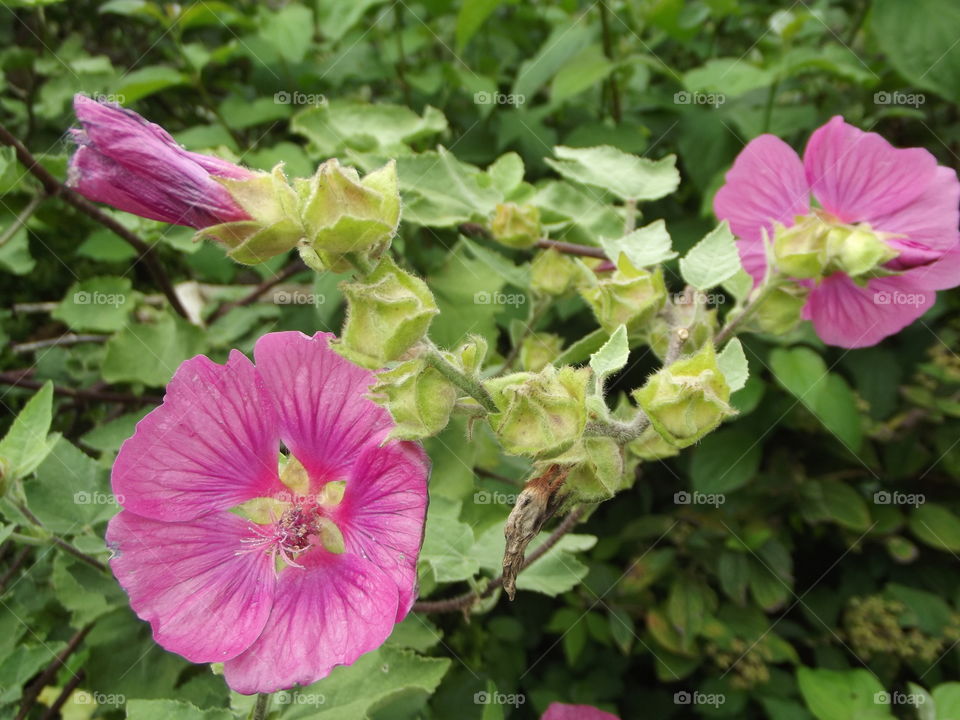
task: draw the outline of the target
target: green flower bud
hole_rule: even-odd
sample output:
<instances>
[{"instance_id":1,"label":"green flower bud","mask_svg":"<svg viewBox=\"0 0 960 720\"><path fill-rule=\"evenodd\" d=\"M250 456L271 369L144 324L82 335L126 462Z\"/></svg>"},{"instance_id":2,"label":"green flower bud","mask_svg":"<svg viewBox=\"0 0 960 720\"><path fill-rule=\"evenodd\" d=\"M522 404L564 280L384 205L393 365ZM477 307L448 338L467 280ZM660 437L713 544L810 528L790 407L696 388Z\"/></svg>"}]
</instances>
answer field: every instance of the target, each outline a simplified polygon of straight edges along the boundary
<instances>
[{"instance_id":1,"label":"green flower bud","mask_svg":"<svg viewBox=\"0 0 960 720\"><path fill-rule=\"evenodd\" d=\"M342 256L349 253L361 253L372 259L378 258L388 246L398 227L400 216L400 199L395 161L391 162L361 179L354 168L341 166L335 158L322 163L311 180L299 181L300 212L310 246L327 265L335 269L343 266Z\"/></svg>"},{"instance_id":2,"label":"green flower bud","mask_svg":"<svg viewBox=\"0 0 960 720\"><path fill-rule=\"evenodd\" d=\"M647 327L646 341L661 360L666 357L672 334L682 327L686 332L687 336L680 345L680 355L693 354L704 344L711 341L717 328L717 311L708 307L700 298L676 294L667 310L659 314Z\"/></svg>"},{"instance_id":3,"label":"green flower bud","mask_svg":"<svg viewBox=\"0 0 960 720\"><path fill-rule=\"evenodd\" d=\"M610 498L623 488L625 483L625 468L623 451L614 439L606 437L584 437L569 450L551 461L555 465L572 465L564 485L565 492L574 494L571 499L575 502L599 502Z\"/></svg>"},{"instance_id":4,"label":"green flower bud","mask_svg":"<svg viewBox=\"0 0 960 720\"><path fill-rule=\"evenodd\" d=\"M808 289L800 285L793 284L782 286L772 290L768 296L761 301L752 319L752 324L762 332L774 334L783 334L793 329L800 321L802 317L802 311L807 299Z\"/></svg>"},{"instance_id":5,"label":"green flower bud","mask_svg":"<svg viewBox=\"0 0 960 720\"><path fill-rule=\"evenodd\" d=\"M586 368L576 369L566 366L558 370L551 365L537 373L521 372L489 380L485 384L499 412L488 415L491 424L507 453L542 458L551 457L568 449L582 436L586 420L586 387L591 372Z\"/></svg>"},{"instance_id":6,"label":"green flower bud","mask_svg":"<svg viewBox=\"0 0 960 720\"><path fill-rule=\"evenodd\" d=\"M866 275L896 257L899 253L885 242L881 234L874 232L866 222L853 226L838 226L830 230L827 236L827 248L831 260L829 269L841 271L854 278Z\"/></svg>"},{"instance_id":7,"label":"green flower bud","mask_svg":"<svg viewBox=\"0 0 960 720\"><path fill-rule=\"evenodd\" d=\"M385 407L390 413L396 424L389 437L405 440L414 440L435 435L446 427L458 397L458 390L435 369L426 365L422 359L415 359L403 363L391 370L378 373L376 383L371 389L371 398Z\"/></svg>"},{"instance_id":8,"label":"green flower bud","mask_svg":"<svg viewBox=\"0 0 960 720\"><path fill-rule=\"evenodd\" d=\"M784 274L790 277L804 279L818 278L822 276L829 260L827 242L830 226L825 223L815 214L800 219L794 226L787 228L777 225L774 235L773 252L777 268Z\"/></svg>"},{"instance_id":9,"label":"green flower bud","mask_svg":"<svg viewBox=\"0 0 960 720\"><path fill-rule=\"evenodd\" d=\"M503 203L496 206L495 215L491 223L491 232L494 239L504 245L514 248L525 248L532 247L542 237L542 229L539 209L532 205L517 205L513 203Z\"/></svg>"},{"instance_id":10,"label":"green flower bud","mask_svg":"<svg viewBox=\"0 0 960 720\"><path fill-rule=\"evenodd\" d=\"M388 362L399 359L404 353L425 336L433 316L439 312L432 294L424 281L398 268L389 255L383 257L372 273L364 279L353 283L341 283L341 289L348 303L347 317L340 340L334 344L338 352L357 364L370 368L382 367Z\"/></svg>"},{"instance_id":11,"label":"green flower bud","mask_svg":"<svg viewBox=\"0 0 960 720\"><path fill-rule=\"evenodd\" d=\"M666 441L678 447L685 447L694 443L718 426L723 418L735 413L729 405L730 390L718 366L714 345L707 343L695 355L679 360L650 377L642 388L634 391L633 396L650 419L652 425Z\"/></svg>"},{"instance_id":12,"label":"green flower bud","mask_svg":"<svg viewBox=\"0 0 960 720\"><path fill-rule=\"evenodd\" d=\"M531 265L531 288L535 292L547 295L558 296L565 294L576 286L577 281L582 275L582 268L570 257L551 248L537 254Z\"/></svg>"},{"instance_id":13,"label":"green flower bud","mask_svg":"<svg viewBox=\"0 0 960 720\"><path fill-rule=\"evenodd\" d=\"M241 180L212 176L226 187L237 203L253 219L223 223L202 229L198 232L197 237L211 237L229 249L227 254L238 262L251 265L259 263L294 248L303 238L305 233L300 220L297 195L288 182L280 163L269 173L256 173L253 177Z\"/></svg>"},{"instance_id":14,"label":"green flower bud","mask_svg":"<svg viewBox=\"0 0 960 720\"><path fill-rule=\"evenodd\" d=\"M677 455L680 451L678 447L669 443L651 426L642 433L639 438L629 443L626 447L631 454L642 460L647 461L659 460Z\"/></svg>"},{"instance_id":15,"label":"green flower bud","mask_svg":"<svg viewBox=\"0 0 960 720\"><path fill-rule=\"evenodd\" d=\"M653 272L636 268L621 254L615 271L610 278L594 279L592 285L580 288L580 292L593 311L602 328L612 334L621 324L625 325L629 334L637 335L665 304L666 292L662 271L659 267Z\"/></svg>"},{"instance_id":16,"label":"green flower bud","mask_svg":"<svg viewBox=\"0 0 960 720\"><path fill-rule=\"evenodd\" d=\"M550 333L532 333L523 339L519 353L520 366L525 370L531 372L538 372L548 365L552 364L553 360L559 356L563 348L564 340L560 336Z\"/></svg>"}]
</instances>

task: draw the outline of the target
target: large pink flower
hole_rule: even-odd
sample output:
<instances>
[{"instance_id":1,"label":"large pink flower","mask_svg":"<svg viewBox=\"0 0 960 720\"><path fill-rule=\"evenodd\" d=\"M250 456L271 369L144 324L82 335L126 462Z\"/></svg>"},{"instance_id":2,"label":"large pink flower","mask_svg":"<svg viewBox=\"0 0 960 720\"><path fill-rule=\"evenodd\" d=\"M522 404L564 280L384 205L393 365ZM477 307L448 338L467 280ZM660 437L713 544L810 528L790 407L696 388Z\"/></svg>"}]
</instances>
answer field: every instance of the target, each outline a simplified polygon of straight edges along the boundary
<instances>
[{"instance_id":1,"label":"large pink flower","mask_svg":"<svg viewBox=\"0 0 960 720\"><path fill-rule=\"evenodd\" d=\"M426 504L427 459L418 444L384 440L393 424L387 413L364 396L375 376L343 359L327 347L330 335L283 332L262 336L254 348L256 366L236 350L223 367L200 355L182 364L169 384L163 404L144 418L121 448L112 473L113 490L124 508L108 525L107 542L115 552L110 564L138 615L151 624L156 642L194 662L223 662L227 684L241 693L267 692L313 682L382 644L412 605ZM290 453L279 473L280 445Z\"/></svg>"},{"instance_id":2,"label":"large pink flower","mask_svg":"<svg viewBox=\"0 0 960 720\"><path fill-rule=\"evenodd\" d=\"M100 102L79 94L74 97L74 109L82 128L70 131L79 146L70 161L68 184L88 198L146 218L199 229L226 222L251 219L215 177L245 179L254 176L249 170L218 158L186 151L160 126L149 122L135 112L116 105Z\"/></svg>"},{"instance_id":3,"label":"large pink flower","mask_svg":"<svg viewBox=\"0 0 960 720\"><path fill-rule=\"evenodd\" d=\"M935 291L960 285L960 182L955 171L938 165L934 156L922 148L896 149L879 135L858 130L837 116L812 134L802 159L784 142L773 135L763 135L751 141L738 156L713 204L717 217L728 220L735 235L745 269L759 282L766 270L763 230L772 236L775 223L791 227L798 217L812 213L811 195L827 217L845 224L866 223L885 237L898 256L885 266L901 274L871 279L862 287L842 273L834 273L810 290L803 317L812 321L817 334L827 343L850 348L872 345L910 324L935 301Z\"/></svg>"},{"instance_id":4,"label":"large pink flower","mask_svg":"<svg viewBox=\"0 0 960 720\"><path fill-rule=\"evenodd\" d=\"M620 720L617 716L598 709L592 706L567 704L556 702L552 702L542 716L540 720Z\"/></svg>"}]
</instances>

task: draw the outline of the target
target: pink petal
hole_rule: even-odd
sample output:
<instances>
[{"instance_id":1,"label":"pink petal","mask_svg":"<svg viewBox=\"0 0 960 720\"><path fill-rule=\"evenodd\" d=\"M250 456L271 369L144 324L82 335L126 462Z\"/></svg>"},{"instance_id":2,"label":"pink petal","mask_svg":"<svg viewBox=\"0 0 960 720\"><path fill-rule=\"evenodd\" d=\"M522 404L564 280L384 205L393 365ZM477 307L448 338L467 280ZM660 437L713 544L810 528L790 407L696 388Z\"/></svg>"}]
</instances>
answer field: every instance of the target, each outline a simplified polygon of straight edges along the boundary
<instances>
[{"instance_id":1,"label":"pink petal","mask_svg":"<svg viewBox=\"0 0 960 720\"><path fill-rule=\"evenodd\" d=\"M883 218L907 206L919 198L935 180L937 169L936 158L923 148L896 149L878 134L865 132L844 122L842 117L836 116L812 134L804 154L804 163L807 179L814 194L824 208L845 223L873 222L875 218Z\"/></svg>"},{"instance_id":2,"label":"pink petal","mask_svg":"<svg viewBox=\"0 0 960 720\"><path fill-rule=\"evenodd\" d=\"M915 288L926 290L939 290L952 288L960 285L960 242L957 242L935 261L927 265L913 268L905 272L901 277L904 282Z\"/></svg>"},{"instance_id":3,"label":"pink petal","mask_svg":"<svg viewBox=\"0 0 960 720\"><path fill-rule=\"evenodd\" d=\"M741 246L757 247L761 242L761 228L772 234L774 221L789 227L793 224L795 217L809 212L809 189L800 159L791 147L774 135L761 135L748 143L740 153L726 177L726 182L714 197L714 211L718 218L728 220L733 233L744 241Z\"/></svg>"},{"instance_id":4,"label":"pink petal","mask_svg":"<svg viewBox=\"0 0 960 720\"><path fill-rule=\"evenodd\" d=\"M140 515L160 520L189 520L215 510L230 508L255 497L270 495L283 488L278 479L278 438L274 413L262 381L250 361L241 353L233 350L226 365L221 366L200 355L182 363L167 388L163 404L138 423L135 434L123 444L113 468L112 484L121 506Z\"/></svg>"},{"instance_id":5,"label":"pink petal","mask_svg":"<svg viewBox=\"0 0 960 720\"><path fill-rule=\"evenodd\" d=\"M892 246L901 251L901 255L895 261L899 267L909 267L930 262L958 242L960 219L960 181L952 168L937 167L933 180L916 199L907 205L887 214L871 217L870 222L875 229L904 236L906 238L894 238L889 241Z\"/></svg>"},{"instance_id":6,"label":"pink petal","mask_svg":"<svg viewBox=\"0 0 960 720\"><path fill-rule=\"evenodd\" d=\"M281 332L266 334L257 341L254 352L256 364L277 409L280 437L292 453L304 466L316 483L345 477L364 444L381 442L392 427L392 420L386 411L364 396L375 377L372 373L352 364L328 347L329 333L318 333L311 338L299 332Z\"/></svg>"},{"instance_id":7,"label":"pink petal","mask_svg":"<svg viewBox=\"0 0 960 720\"><path fill-rule=\"evenodd\" d=\"M392 632L397 611L398 597L394 582L369 561L349 553L335 555L322 551L314 551L302 556L307 566L303 569L288 567L281 572L272 613L262 634L248 650L225 664L224 672L227 683L235 691L246 694L269 692L312 683L328 675L335 665L348 665L356 661L359 656L380 646Z\"/></svg>"},{"instance_id":8,"label":"pink petal","mask_svg":"<svg viewBox=\"0 0 960 720\"><path fill-rule=\"evenodd\" d=\"M541 716L541 720L620 720L617 716L587 705L576 705L553 702L548 707L544 714Z\"/></svg>"},{"instance_id":9,"label":"pink petal","mask_svg":"<svg viewBox=\"0 0 960 720\"><path fill-rule=\"evenodd\" d=\"M866 288L857 287L845 274L837 273L826 278L810 294L804 310L804 317L811 320L818 335L825 343L846 348L856 348L872 346L888 336L898 332L922 315L935 299L935 293L915 289L909 281L897 276L870 280Z\"/></svg>"},{"instance_id":10,"label":"pink petal","mask_svg":"<svg viewBox=\"0 0 960 720\"><path fill-rule=\"evenodd\" d=\"M159 522L123 510L109 522L106 540L116 553L110 562L111 568L130 598L131 606L140 618L150 623L157 643L193 662L224 662L246 650L260 636L271 610L275 584L273 560L266 552L245 552L240 539L248 534L246 520L228 513L217 513L183 523Z\"/></svg>"},{"instance_id":11,"label":"pink petal","mask_svg":"<svg viewBox=\"0 0 960 720\"><path fill-rule=\"evenodd\" d=\"M422 542L427 500L427 477L429 473L429 460L421 448L413 443L399 442L381 447L371 442L361 451L348 479L343 500L332 516L344 534L346 550L369 560L391 577L398 587L400 599L396 620L400 621L408 612L415 598L417 560Z\"/></svg>"}]
</instances>

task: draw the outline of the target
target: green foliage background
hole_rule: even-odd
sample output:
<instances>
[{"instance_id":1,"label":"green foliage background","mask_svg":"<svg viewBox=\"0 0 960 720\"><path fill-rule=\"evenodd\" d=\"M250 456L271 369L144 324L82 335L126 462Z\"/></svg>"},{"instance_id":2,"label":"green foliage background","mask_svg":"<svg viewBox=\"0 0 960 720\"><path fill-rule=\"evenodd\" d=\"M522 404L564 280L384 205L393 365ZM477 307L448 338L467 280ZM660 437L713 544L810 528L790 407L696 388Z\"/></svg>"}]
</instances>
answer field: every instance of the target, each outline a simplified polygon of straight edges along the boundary
<instances>
[{"instance_id":1,"label":"green foliage background","mask_svg":"<svg viewBox=\"0 0 960 720\"><path fill-rule=\"evenodd\" d=\"M809 132L836 114L901 146L925 146L946 166L959 166L960 10L953 0L862 0L783 3L746 0L614 0L610 2L465 0L235 3L65 2L15 0L0 7L0 106L4 125L64 179L73 92L114 97L167 128L189 149L216 153L264 171L283 160L290 175L308 175L329 156L368 170L397 157L405 208L397 249L432 287L443 310L430 332L436 343L451 347L468 332L479 333L506 355L531 304L477 304L476 293L529 294L529 255L458 236L458 223L484 222L500 200L530 191L557 239L589 244L620 223L604 193L562 180L547 162L556 146L611 145L655 160L676 153L683 183L674 195L642 206L644 223L664 219L681 254L715 225L710 202L734 156L750 138L771 131L800 148ZM283 718L536 718L552 699L598 705L625 718L708 717L841 720L899 717L960 718L957 642L960 638L960 368L956 292L947 292L921 321L875 348L851 351L823 347L808 330L777 342L750 337L744 342L753 377L733 399L741 414L679 457L640 466L635 486L597 509L556 552L522 575L515 603L495 595L473 614L412 615L382 649L301 693L323 704L290 698L275 707ZM21 229L14 222L40 191L7 147L0 150L0 322L3 431L41 383L50 380L62 394L43 393L21 418L40 464L23 483L27 506L48 531L103 559L104 524L116 510L109 498L109 469L117 450L182 360L201 352L221 361L232 346L248 352L256 336L277 329L338 330L344 314L336 277L300 273L260 303L227 307L289 263L286 257L252 269L235 265L213 244L193 245L190 231L107 211L152 244L173 282L189 284L205 330L172 314L134 249L54 197L42 200ZM0 715L13 717L53 657L86 629L64 667L55 670L28 715L39 719L66 687L63 717L230 718L249 710L250 699L228 692L220 677L157 648L112 578L55 547L11 500L0 502ZM491 436L479 432L469 443L460 422L427 444L435 465L420 580L423 597L446 598L498 572L502 524L526 467L503 460ZM570 297L536 320L572 342L596 327L583 301ZM613 388L636 388L656 362L637 351ZM676 503L680 491L725 494L718 507ZM481 691L524 695L520 706L474 703ZM720 706L674 702L681 691L723 694ZM59 346L42 343L68 333L95 336ZM913 504L884 503L879 492L910 494ZM82 301L96 292L117 298L107 306ZM667 283L681 290L674 260Z\"/></svg>"}]
</instances>

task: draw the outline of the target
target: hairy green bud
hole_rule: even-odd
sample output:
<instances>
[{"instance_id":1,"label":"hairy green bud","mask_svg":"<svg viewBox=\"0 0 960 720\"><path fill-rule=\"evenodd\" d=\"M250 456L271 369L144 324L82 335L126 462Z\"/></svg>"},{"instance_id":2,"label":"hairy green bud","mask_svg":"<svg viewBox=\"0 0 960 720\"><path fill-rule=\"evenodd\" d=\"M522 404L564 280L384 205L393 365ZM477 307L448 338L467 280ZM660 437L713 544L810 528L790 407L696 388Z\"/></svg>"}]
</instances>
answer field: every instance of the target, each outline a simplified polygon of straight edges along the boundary
<instances>
[{"instance_id":1,"label":"hairy green bud","mask_svg":"<svg viewBox=\"0 0 960 720\"><path fill-rule=\"evenodd\" d=\"M586 388L590 373L586 368L576 369L566 366L558 370L551 365L538 372L522 372L488 380L484 384L499 412L490 414L489 421L507 453L542 458L552 457L570 448L582 436L586 420Z\"/></svg>"},{"instance_id":2,"label":"hairy green bud","mask_svg":"<svg viewBox=\"0 0 960 720\"><path fill-rule=\"evenodd\" d=\"M694 355L677 361L650 377L642 388L634 391L633 396L650 419L652 425L666 441L678 447L685 447L693 444L718 426L724 418L735 413L729 405L730 390L718 365L714 346L708 343Z\"/></svg>"},{"instance_id":3,"label":"hairy green bud","mask_svg":"<svg viewBox=\"0 0 960 720\"><path fill-rule=\"evenodd\" d=\"M520 366L526 371L537 372L553 362L562 352L564 341L560 336L550 333L532 333L524 338L521 344L519 355Z\"/></svg>"},{"instance_id":4,"label":"hairy green bud","mask_svg":"<svg viewBox=\"0 0 960 720\"><path fill-rule=\"evenodd\" d=\"M760 331L773 334L783 334L793 329L800 321L809 290L801 285L792 284L778 287L772 290L760 303L752 319L752 324Z\"/></svg>"},{"instance_id":5,"label":"hairy green bud","mask_svg":"<svg viewBox=\"0 0 960 720\"><path fill-rule=\"evenodd\" d=\"M874 232L866 222L853 226L839 226L830 230L827 237L828 250L831 260L828 270L833 269L843 272L853 278L858 278L870 274L897 256L898 252L883 240L880 233Z\"/></svg>"},{"instance_id":6,"label":"hairy green bud","mask_svg":"<svg viewBox=\"0 0 960 720\"><path fill-rule=\"evenodd\" d=\"M492 236L497 242L512 248L525 248L532 247L542 237L542 229L539 210L535 205L517 205L513 203L503 203L496 206L495 214L490 227Z\"/></svg>"},{"instance_id":7,"label":"hairy green bud","mask_svg":"<svg viewBox=\"0 0 960 720\"><path fill-rule=\"evenodd\" d=\"M813 279L822 277L829 260L827 237L831 228L818 215L811 215L801 219L794 225L788 228L778 225L775 230L773 244L773 253L778 270L789 277L801 279Z\"/></svg>"},{"instance_id":8,"label":"hairy green bud","mask_svg":"<svg viewBox=\"0 0 960 720\"><path fill-rule=\"evenodd\" d=\"M559 296L564 294L575 288L578 280L583 274L582 268L570 257L551 248L538 253L531 264L531 287L533 291L544 295Z\"/></svg>"},{"instance_id":9,"label":"hairy green bud","mask_svg":"<svg viewBox=\"0 0 960 720\"><path fill-rule=\"evenodd\" d=\"M599 502L610 498L624 487L625 469L623 449L610 437L584 437L569 450L551 461L554 465L572 465L564 485L565 491L573 494L571 498L574 502Z\"/></svg>"},{"instance_id":10,"label":"hairy green bud","mask_svg":"<svg viewBox=\"0 0 960 720\"><path fill-rule=\"evenodd\" d=\"M651 271L636 268L621 254L615 271L610 278L593 279L593 284L580 288L580 292L593 311L602 328L612 334L621 324L625 325L629 334L636 336L665 304L666 291L661 268Z\"/></svg>"},{"instance_id":11,"label":"hairy green bud","mask_svg":"<svg viewBox=\"0 0 960 720\"><path fill-rule=\"evenodd\" d=\"M371 389L371 398L385 407L390 413L396 424L389 437L407 440L414 440L435 435L446 427L458 397L458 390L435 369L427 365L421 358L402 363L392 370L378 373L376 383Z\"/></svg>"}]
</instances>

